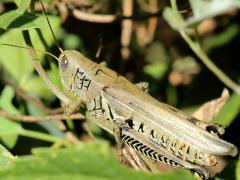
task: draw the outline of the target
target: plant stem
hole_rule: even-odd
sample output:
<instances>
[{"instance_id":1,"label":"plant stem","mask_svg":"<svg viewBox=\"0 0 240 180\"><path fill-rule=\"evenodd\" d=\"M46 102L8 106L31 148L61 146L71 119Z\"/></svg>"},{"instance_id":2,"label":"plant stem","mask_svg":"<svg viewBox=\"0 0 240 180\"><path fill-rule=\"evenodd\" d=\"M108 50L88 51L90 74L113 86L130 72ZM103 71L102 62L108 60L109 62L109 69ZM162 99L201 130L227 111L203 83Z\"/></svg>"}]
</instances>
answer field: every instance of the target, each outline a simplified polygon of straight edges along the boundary
<instances>
[{"instance_id":1,"label":"plant stem","mask_svg":"<svg viewBox=\"0 0 240 180\"><path fill-rule=\"evenodd\" d=\"M184 29L183 29L179 31L182 37L187 43L192 50L199 58L205 65L205 66L217 76L220 81L221 81L227 86L231 89L235 91L236 93L240 94L240 85L236 83L227 76L222 70L218 68L206 54L202 49L199 44L199 43L193 41L187 34ZM177 13L179 13L178 10L176 0L171 0L171 5L173 10Z\"/></svg>"},{"instance_id":2,"label":"plant stem","mask_svg":"<svg viewBox=\"0 0 240 180\"><path fill-rule=\"evenodd\" d=\"M176 0L171 0L171 5L173 10L177 12L178 11L177 4Z\"/></svg>"},{"instance_id":3,"label":"plant stem","mask_svg":"<svg viewBox=\"0 0 240 180\"><path fill-rule=\"evenodd\" d=\"M69 144L68 142L61 138L57 137L44 133L30 130L24 129L23 130L20 134L23 136L37 139L45 141L54 143L59 142L63 142L63 140L65 145L66 143Z\"/></svg>"},{"instance_id":4,"label":"plant stem","mask_svg":"<svg viewBox=\"0 0 240 180\"><path fill-rule=\"evenodd\" d=\"M183 38L188 44L190 47L200 59L206 66L206 67L214 73L219 79L220 80L227 86L233 90L237 93L239 94L240 92L240 86L229 78L224 72L217 67L205 53L201 48L198 43L196 43L188 36L184 30L181 30L180 33Z\"/></svg>"}]
</instances>

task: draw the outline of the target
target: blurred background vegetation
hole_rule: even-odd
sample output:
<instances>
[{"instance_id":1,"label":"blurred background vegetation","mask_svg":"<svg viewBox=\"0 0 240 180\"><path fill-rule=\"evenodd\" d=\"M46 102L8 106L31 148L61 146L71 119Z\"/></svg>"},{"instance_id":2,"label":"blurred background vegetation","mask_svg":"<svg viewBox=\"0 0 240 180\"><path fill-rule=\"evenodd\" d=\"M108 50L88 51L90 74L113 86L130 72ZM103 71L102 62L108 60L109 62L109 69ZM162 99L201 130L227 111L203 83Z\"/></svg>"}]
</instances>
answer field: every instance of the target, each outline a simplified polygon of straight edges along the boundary
<instances>
[{"instance_id":1,"label":"blurred background vegetation","mask_svg":"<svg viewBox=\"0 0 240 180\"><path fill-rule=\"evenodd\" d=\"M239 51L240 43L240 27L239 0L187 0L177 1L178 11L175 10L176 1L158 0L73 0L66 1L45 0L44 5L48 12L51 25L63 50L76 49L94 61L99 63L105 61L108 66L134 83L145 81L150 84L150 94L157 99L191 114L205 102L219 97L224 87L228 87L230 91L230 98L218 114L212 120L223 125L227 128L223 138L240 147L240 126L239 122L240 100L239 89L240 75ZM28 53L25 49L0 45L0 59L1 77L0 86L1 90L0 103L0 134L1 144L7 148L11 153L1 146L0 171L0 177L32 179L39 176L44 179L85 178L90 179L129 178L148 179L174 179L178 178L187 179L193 179L192 175L187 171L170 172L166 175L151 175L140 172L136 172L123 167L114 159L109 145L104 141L88 143L82 143L91 141L83 121L41 121L34 123L12 121L2 113L6 112L19 116L23 115L44 116L62 112L60 103L35 71ZM57 56L60 54L54 41L39 1L23 0L0 0L0 43L7 43L25 47L24 32L29 31L35 49L40 50L37 54L49 77L55 84L61 87L57 64L49 56L45 56L44 51L50 52ZM224 171L217 175L216 179L240 179L240 163L237 158L232 159ZM114 144L114 139L95 125L91 125L90 128L94 135L101 139L107 139ZM70 147L66 149L58 149L63 145ZM70 146L71 142L77 146ZM221 74L219 70L226 74Z\"/></svg>"}]
</instances>

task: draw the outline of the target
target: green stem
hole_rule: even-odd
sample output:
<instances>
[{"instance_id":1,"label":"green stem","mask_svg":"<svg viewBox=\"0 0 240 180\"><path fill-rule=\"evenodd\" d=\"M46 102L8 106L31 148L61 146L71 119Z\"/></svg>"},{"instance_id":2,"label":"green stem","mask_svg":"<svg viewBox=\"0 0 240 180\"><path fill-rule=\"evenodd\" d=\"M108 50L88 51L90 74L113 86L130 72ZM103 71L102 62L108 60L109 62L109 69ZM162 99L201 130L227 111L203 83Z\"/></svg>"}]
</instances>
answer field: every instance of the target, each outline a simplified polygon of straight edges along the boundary
<instances>
[{"instance_id":1,"label":"green stem","mask_svg":"<svg viewBox=\"0 0 240 180\"><path fill-rule=\"evenodd\" d=\"M190 47L200 59L206 66L206 67L214 73L224 84L233 90L238 93L240 93L240 86L229 78L224 72L217 67L205 53L201 48L198 43L193 42L191 38L188 36L184 30L181 30L180 33L183 38L188 44Z\"/></svg>"},{"instance_id":2,"label":"green stem","mask_svg":"<svg viewBox=\"0 0 240 180\"><path fill-rule=\"evenodd\" d=\"M206 54L202 49L199 44L200 43L195 42L189 37L185 31L186 30L180 30L180 33L182 37L187 43L192 50L200 59L206 66L209 70L213 72L223 83L231 89L235 91L236 93L240 93L240 85L239 85L229 78L223 71L218 68ZM171 4L172 8L175 12L179 13L178 10L176 0L171 0Z\"/></svg>"},{"instance_id":3,"label":"green stem","mask_svg":"<svg viewBox=\"0 0 240 180\"><path fill-rule=\"evenodd\" d=\"M171 6L173 10L177 12L178 11L177 4L176 0L171 0Z\"/></svg>"},{"instance_id":4,"label":"green stem","mask_svg":"<svg viewBox=\"0 0 240 180\"><path fill-rule=\"evenodd\" d=\"M22 136L33 138L49 142L55 143L62 142L62 144L67 145L69 145L69 143L65 140L61 138L57 137L44 133L30 130L24 129L21 133Z\"/></svg>"}]
</instances>

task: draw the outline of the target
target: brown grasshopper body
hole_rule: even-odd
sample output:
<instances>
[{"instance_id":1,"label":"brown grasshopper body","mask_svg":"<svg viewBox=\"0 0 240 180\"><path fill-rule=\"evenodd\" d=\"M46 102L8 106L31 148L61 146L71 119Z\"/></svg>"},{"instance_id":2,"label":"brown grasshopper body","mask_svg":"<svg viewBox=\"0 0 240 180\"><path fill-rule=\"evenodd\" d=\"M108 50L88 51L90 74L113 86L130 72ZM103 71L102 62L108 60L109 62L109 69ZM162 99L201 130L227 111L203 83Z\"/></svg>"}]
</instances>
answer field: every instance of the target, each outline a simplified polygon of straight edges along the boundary
<instances>
[{"instance_id":1,"label":"brown grasshopper body","mask_svg":"<svg viewBox=\"0 0 240 180\"><path fill-rule=\"evenodd\" d=\"M115 135L116 130L120 130L120 137L121 141L134 149L138 153L153 159L170 165L174 167L183 167L191 170L195 172L204 179L208 178L209 174L205 167L206 166L216 165L215 155L223 156L228 155L235 156L238 151L235 146L219 138L216 134L223 134L224 130L221 126L214 124L208 124L200 121L168 105L161 103L142 90L139 86L133 84L126 79L110 69L100 64L95 63L85 57L81 53L71 50L64 51L60 56L59 66L61 79L64 86L67 90L71 91L83 101L87 108L87 117L93 121L111 134Z\"/></svg>"}]
</instances>

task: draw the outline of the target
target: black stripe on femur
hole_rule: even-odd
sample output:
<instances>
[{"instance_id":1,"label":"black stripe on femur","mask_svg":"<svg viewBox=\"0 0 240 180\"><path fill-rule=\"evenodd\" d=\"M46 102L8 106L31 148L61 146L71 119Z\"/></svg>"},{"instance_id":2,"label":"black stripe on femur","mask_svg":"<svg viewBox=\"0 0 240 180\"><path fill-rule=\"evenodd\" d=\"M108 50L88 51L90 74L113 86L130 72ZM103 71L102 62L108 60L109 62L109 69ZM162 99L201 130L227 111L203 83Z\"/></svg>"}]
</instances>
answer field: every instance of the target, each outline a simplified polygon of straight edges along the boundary
<instances>
[{"instance_id":1,"label":"black stripe on femur","mask_svg":"<svg viewBox=\"0 0 240 180\"><path fill-rule=\"evenodd\" d=\"M141 148L142 143L138 142L135 146L135 147L137 150L140 146Z\"/></svg>"},{"instance_id":2,"label":"black stripe on femur","mask_svg":"<svg viewBox=\"0 0 240 180\"><path fill-rule=\"evenodd\" d=\"M127 140L130 144L132 140L133 142L134 138L131 138Z\"/></svg>"},{"instance_id":3,"label":"black stripe on femur","mask_svg":"<svg viewBox=\"0 0 240 180\"><path fill-rule=\"evenodd\" d=\"M164 157L163 157L163 161L167 164L169 163L168 158Z\"/></svg>"},{"instance_id":4,"label":"black stripe on femur","mask_svg":"<svg viewBox=\"0 0 240 180\"><path fill-rule=\"evenodd\" d=\"M142 145L139 149L142 154L144 154L144 149L148 147L146 145Z\"/></svg>"},{"instance_id":5,"label":"black stripe on femur","mask_svg":"<svg viewBox=\"0 0 240 180\"><path fill-rule=\"evenodd\" d=\"M205 174L204 171L200 169L192 169L191 171L194 173L198 174L202 180L204 180L208 179L208 173L207 175L205 171Z\"/></svg>"},{"instance_id":6,"label":"black stripe on femur","mask_svg":"<svg viewBox=\"0 0 240 180\"><path fill-rule=\"evenodd\" d=\"M146 147L143 152L145 155L149 157L148 150L150 150L150 148L148 147Z\"/></svg>"},{"instance_id":7,"label":"black stripe on femur","mask_svg":"<svg viewBox=\"0 0 240 180\"><path fill-rule=\"evenodd\" d=\"M155 152L152 153L152 158L155 160L157 160L157 153Z\"/></svg>"},{"instance_id":8,"label":"black stripe on femur","mask_svg":"<svg viewBox=\"0 0 240 180\"><path fill-rule=\"evenodd\" d=\"M174 167L176 167L177 166L182 167L182 165L174 161L169 159L170 165Z\"/></svg>"},{"instance_id":9,"label":"black stripe on femur","mask_svg":"<svg viewBox=\"0 0 240 180\"><path fill-rule=\"evenodd\" d=\"M158 155L157 160L161 161L162 163L163 161L163 156L159 154Z\"/></svg>"},{"instance_id":10,"label":"black stripe on femur","mask_svg":"<svg viewBox=\"0 0 240 180\"><path fill-rule=\"evenodd\" d=\"M142 143L132 137L122 134L121 137L123 142L127 144L127 145L131 147L136 151L140 153L145 156L157 161L163 162L172 166L177 167L182 167L182 165L166 157Z\"/></svg>"}]
</instances>

